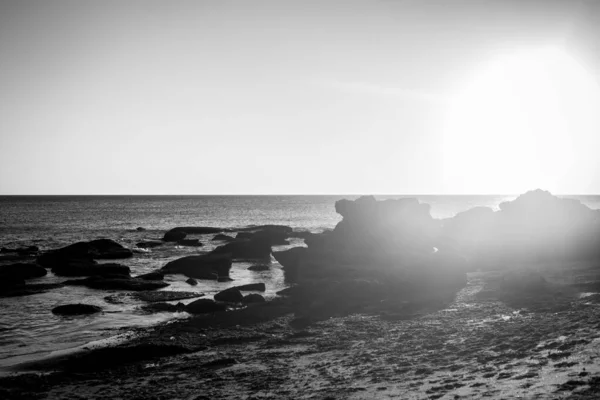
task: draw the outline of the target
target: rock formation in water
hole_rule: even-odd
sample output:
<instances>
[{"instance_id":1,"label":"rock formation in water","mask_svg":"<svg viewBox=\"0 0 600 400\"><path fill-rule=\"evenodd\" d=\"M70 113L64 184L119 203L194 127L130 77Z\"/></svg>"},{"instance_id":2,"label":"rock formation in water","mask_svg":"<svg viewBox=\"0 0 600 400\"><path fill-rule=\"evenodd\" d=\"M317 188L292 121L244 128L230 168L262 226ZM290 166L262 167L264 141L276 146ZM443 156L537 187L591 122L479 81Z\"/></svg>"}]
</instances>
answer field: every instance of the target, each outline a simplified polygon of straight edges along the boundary
<instances>
[{"instance_id":1,"label":"rock formation in water","mask_svg":"<svg viewBox=\"0 0 600 400\"><path fill-rule=\"evenodd\" d=\"M301 303L312 304L309 308L316 312L349 312L390 299L397 301L429 301L451 295L466 284L466 264L464 259L444 251L436 251L435 244L440 232L440 223L431 217L429 205L420 203L415 199L406 199L377 201L371 196L365 196L354 201L342 200L335 203L336 210L343 218L332 231L305 236L306 248L300 247L273 253L274 258L283 266L287 280L298 283L290 295Z\"/></svg>"},{"instance_id":2,"label":"rock formation in water","mask_svg":"<svg viewBox=\"0 0 600 400\"><path fill-rule=\"evenodd\" d=\"M458 214L454 217L444 221L440 241L440 248L451 249L471 259L472 268L494 268L521 263L589 259L596 259L600 257L600 212L589 208L577 200L557 197L538 189L521 195L512 201L501 203L498 211L483 207L477 207Z\"/></svg>"}]
</instances>

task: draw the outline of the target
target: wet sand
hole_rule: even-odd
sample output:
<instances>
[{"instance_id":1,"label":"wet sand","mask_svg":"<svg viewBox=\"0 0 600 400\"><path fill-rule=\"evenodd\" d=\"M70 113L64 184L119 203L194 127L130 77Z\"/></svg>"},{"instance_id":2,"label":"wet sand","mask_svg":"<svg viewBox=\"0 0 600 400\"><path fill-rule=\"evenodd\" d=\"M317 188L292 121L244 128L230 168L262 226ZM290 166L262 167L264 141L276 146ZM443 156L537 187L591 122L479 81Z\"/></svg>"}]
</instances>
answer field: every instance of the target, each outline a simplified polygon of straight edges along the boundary
<instances>
[{"instance_id":1,"label":"wet sand","mask_svg":"<svg viewBox=\"0 0 600 400\"><path fill-rule=\"evenodd\" d=\"M0 398L92 399L309 399L368 399L549 398L577 398L594 399L600 396L600 295L595 294L597 270L575 265L566 274L564 268L545 268L544 275L549 283L543 290L523 284L506 290L503 274L495 272L469 274L468 284L451 303L432 313L412 315L374 312L334 317L300 327L283 300L267 317L238 322L200 319L156 327L139 343L158 342L186 346L191 350L183 354L86 372L84 368L41 376L27 374L0 380Z\"/></svg>"}]
</instances>

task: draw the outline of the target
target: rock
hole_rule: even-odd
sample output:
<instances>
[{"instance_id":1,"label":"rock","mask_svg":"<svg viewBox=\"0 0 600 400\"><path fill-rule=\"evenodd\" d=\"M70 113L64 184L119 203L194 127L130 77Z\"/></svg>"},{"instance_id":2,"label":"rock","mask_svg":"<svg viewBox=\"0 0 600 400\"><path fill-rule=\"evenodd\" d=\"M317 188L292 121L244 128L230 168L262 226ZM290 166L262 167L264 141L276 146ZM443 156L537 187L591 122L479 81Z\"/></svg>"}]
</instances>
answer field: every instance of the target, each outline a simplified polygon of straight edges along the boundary
<instances>
[{"instance_id":1,"label":"rock","mask_svg":"<svg viewBox=\"0 0 600 400\"><path fill-rule=\"evenodd\" d=\"M97 313L102 311L102 308L98 306L86 304L82 304L71 304L59 306L52 309L52 314L63 315L84 315Z\"/></svg>"},{"instance_id":2,"label":"rock","mask_svg":"<svg viewBox=\"0 0 600 400\"><path fill-rule=\"evenodd\" d=\"M13 281L9 284L0 282L0 297L12 297L29 295L43 293L49 290L65 286L61 283L43 284L25 284L25 282L21 280L22 281Z\"/></svg>"},{"instance_id":3,"label":"rock","mask_svg":"<svg viewBox=\"0 0 600 400\"><path fill-rule=\"evenodd\" d=\"M97 264L88 260L67 260L63 265L56 265L51 269L56 275L69 277L74 276L103 276L118 275L124 277L129 277L130 271L129 267L119 264L113 263Z\"/></svg>"},{"instance_id":4,"label":"rock","mask_svg":"<svg viewBox=\"0 0 600 400\"><path fill-rule=\"evenodd\" d=\"M223 228L209 227L176 227L166 232L163 238L163 241L178 241L183 239L189 234L205 234L218 233L223 231Z\"/></svg>"},{"instance_id":5,"label":"rock","mask_svg":"<svg viewBox=\"0 0 600 400\"><path fill-rule=\"evenodd\" d=\"M199 242L199 239L182 239L177 241L177 244L183 246L198 247L202 246L202 243Z\"/></svg>"},{"instance_id":6,"label":"rock","mask_svg":"<svg viewBox=\"0 0 600 400\"><path fill-rule=\"evenodd\" d=\"M244 304L257 303L263 303L266 301L264 297L258 294L250 294L243 297L242 301Z\"/></svg>"},{"instance_id":7,"label":"rock","mask_svg":"<svg viewBox=\"0 0 600 400\"><path fill-rule=\"evenodd\" d=\"M207 254L209 255L197 255L184 257L167 263L162 269L163 272L168 273L180 273L192 278L217 280L218 277L225 277L229 275L229 271L231 267L232 261L230 256L225 254L221 255Z\"/></svg>"},{"instance_id":8,"label":"rock","mask_svg":"<svg viewBox=\"0 0 600 400\"><path fill-rule=\"evenodd\" d=\"M199 293L195 292L175 291L140 291L138 292L126 294L137 299L141 301L150 302L161 302L179 300L187 299L204 296L204 294Z\"/></svg>"},{"instance_id":9,"label":"rock","mask_svg":"<svg viewBox=\"0 0 600 400\"><path fill-rule=\"evenodd\" d=\"M17 253L22 255L26 255L34 253L37 253L40 249L36 246L31 246L23 247L12 249L4 247L0 248L0 253Z\"/></svg>"},{"instance_id":10,"label":"rock","mask_svg":"<svg viewBox=\"0 0 600 400\"><path fill-rule=\"evenodd\" d=\"M183 231L175 230L170 230L165 233L162 240L165 242L177 242L177 241L185 239L187 235L187 233Z\"/></svg>"},{"instance_id":11,"label":"rock","mask_svg":"<svg viewBox=\"0 0 600 400\"><path fill-rule=\"evenodd\" d=\"M146 229L142 227L138 227L137 226L136 231L146 231Z\"/></svg>"},{"instance_id":12,"label":"rock","mask_svg":"<svg viewBox=\"0 0 600 400\"><path fill-rule=\"evenodd\" d=\"M186 310L186 306L182 303L177 303L179 304L174 305L167 303L159 302L161 303L154 303L142 306L143 311L154 313L157 312L183 312Z\"/></svg>"},{"instance_id":13,"label":"rock","mask_svg":"<svg viewBox=\"0 0 600 400\"><path fill-rule=\"evenodd\" d=\"M217 234L211 239L214 241L234 241L235 239L234 237L223 234Z\"/></svg>"},{"instance_id":14,"label":"rock","mask_svg":"<svg viewBox=\"0 0 600 400\"><path fill-rule=\"evenodd\" d=\"M4 254L0 255L0 262L13 261L21 261L30 260L35 257L35 253L28 254L18 253L14 254L8 253L9 254Z\"/></svg>"},{"instance_id":15,"label":"rock","mask_svg":"<svg viewBox=\"0 0 600 400\"><path fill-rule=\"evenodd\" d=\"M233 288L238 290L241 291L266 291L266 285L263 283L252 283L254 284L249 284L237 286L233 287Z\"/></svg>"},{"instance_id":16,"label":"rock","mask_svg":"<svg viewBox=\"0 0 600 400\"><path fill-rule=\"evenodd\" d=\"M154 271L149 273L137 276L134 278L139 279L153 281L162 281L164 278L164 274L158 271Z\"/></svg>"},{"instance_id":17,"label":"rock","mask_svg":"<svg viewBox=\"0 0 600 400\"><path fill-rule=\"evenodd\" d=\"M144 241L142 242L135 243L138 248L152 248L157 247L163 245L163 242L159 241Z\"/></svg>"},{"instance_id":18,"label":"rock","mask_svg":"<svg viewBox=\"0 0 600 400\"><path fill-rule=\"evenodd\" d=\"M270 267L268 265L264 265L265 264L261 265L254 265L248 268L248 270L253 271L266 271L270 270Z\"/></svg>"},{"instance_id":19,"label":"rock","mask_svg":"<svg viewBox=\"0 0 600 400\"><path fill-rule=\"evenodd\" d=\"M213 300L207 299L200 299L190 303L185 307L185 311L191 314L200 314L213 313L226 310L226 306L223 304L217 303Z\"/></svg>"},{"instance_id":20,"label":"rock","mask_svg":"<svg viewBox=\"0 0 600 400\"><path fill-rule=\"evenodd\" d=\"M233 281L233 279L229 277L218 277L217 281L220 282L229 282Z\"/></svg>"},{"instance_id":21,"label":"rock","mask_svg":"<svg viewBox=\"0 0 600 400\"><path fill-rule=\"evenodd\" d=\"M281 264L284 270L286 279L290 281L294 281L298 279L301 264L303 260L306 260L309 255L307 247L295 247L290 249L282 251L277 252L273 252L273 256L277 262Z\"/></svg>"},{"instance_id":22,"label":"rock","mask_svg":"<svg viewBox=\"0 0 600 400\"><path fill-rule=\"evenodd\" d=\"M39 265L28 263L17 263L8 265L0 266L0 281L7 279L17 279L24 280L36 278L41 277L47 275L47 270Z\"/></svg>"},{"instance_id":23,"label":"rock","mask_svg":"<svg viewBox=\"0 0 600 400\"><path fill-rule=\"evenodd\" d=\"M241 293L238 289L234 288L230 288L222 291L214 295L214 299L217 301L227 302L234 303L238 303L242 302L244 296Z\"/></svg>"},{"instance_id":24,"label":"rock","mask_svg":"<svg viewBox=\"0 0 600 400\"><path fill-rule=\"evenodd\" d=\"M134 255L132 251L109 239L99 239L88 242L80 242L58 249L46 252L37 258L37 263L45 267L59 267L75 260L80 264L85 263L91 264L94 259L111 259L128 258Z\"/></svg>"},{"instance_id":25,"label":"rock","mask_svg":"<svg viewBox=\"0 0 600 400\"><path fill-rule=\"evenodd\" d=\"M193 286L197 285L199 283L195 280L196 279L190 278L186 280L186 284L187 283Z\"/></svg>"},{"instance_id":26,"label":"rock","mask_svg":"<svg viewBox=\"0 0 600 400\"><path fill-rule=\"evenodd\" d=\"M108 290L121 290L140 291L153 290L169 286L168 283L157 281L150 281L141 279L112 277L108 278L97 276L93 276L88 278L75 280L69 280L64 282L65 285L73 285L84 286L95 289Z\"/></svg>"},{"instance_id":27,"label":"rock","mask_svg":"<svg viewBox=\"0 0 600 400\"><path fill-rule=\"evenodd\" d=\"M269 240L262 237L239 240L234 241L218 247L211 252L211 254L230 254L233 259L263 259L270 258L271 250L271 244Z\"/></svg>"},{"instance_id":28,"label":"rock","mask_svg":"<svg viewBox=\"0 0 600 400\"><path fill-rule=\"evenodd\" d=\"M290 243L286 240L293 234L293 230L291 227L282 225L261 225L259 226L249 227L241 229L239 233L237 234L236 239L249 239L260 240L269 243L271 246L276 245L286 245Z\"/></svg>"}]
</instances>

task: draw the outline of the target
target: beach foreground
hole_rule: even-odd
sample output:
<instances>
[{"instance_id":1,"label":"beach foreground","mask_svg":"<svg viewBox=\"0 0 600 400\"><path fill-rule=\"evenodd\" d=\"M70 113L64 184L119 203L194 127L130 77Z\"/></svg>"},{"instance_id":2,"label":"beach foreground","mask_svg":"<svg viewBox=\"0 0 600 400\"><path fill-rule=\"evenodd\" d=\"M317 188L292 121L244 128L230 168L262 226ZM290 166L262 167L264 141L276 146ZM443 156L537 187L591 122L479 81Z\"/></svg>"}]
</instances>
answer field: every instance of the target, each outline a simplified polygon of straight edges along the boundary
<instances>
[{"instance_id":1,"label":"beach foreground","mask_svg":"<svg viewBox=\"0 0 600 400\"><path fill-rule=\"evenodd\" d=\"M305 326L296 326L292 314L287 314L285 301L263 315L267 320L249 318L247 322L230 326L223 320L194 320L165 325L134 341L131 347L170 342L175 347L201 350L159 359L147 358L122 366L98 357L94 363L82 359L77 363L63 361L50 368L65 367L66 371L43 375L26 374L0 380L3 398L93 399L112 398L135 399L229 399L280 398L357 399L386 398L596 398L600 393L600 367L597 362L600 296L583 292L597 277L597 272L588 266L573 264L569 276L564 275L564 266L545 270L548 281L562 280L562 284L550 284L542 291L530 285L517 292L501 287L501 274L494 272L469 274L467 286L459 292L454 300L434 312L405 315L380 311L334 317Z\"/></svg>"}]
</instances>

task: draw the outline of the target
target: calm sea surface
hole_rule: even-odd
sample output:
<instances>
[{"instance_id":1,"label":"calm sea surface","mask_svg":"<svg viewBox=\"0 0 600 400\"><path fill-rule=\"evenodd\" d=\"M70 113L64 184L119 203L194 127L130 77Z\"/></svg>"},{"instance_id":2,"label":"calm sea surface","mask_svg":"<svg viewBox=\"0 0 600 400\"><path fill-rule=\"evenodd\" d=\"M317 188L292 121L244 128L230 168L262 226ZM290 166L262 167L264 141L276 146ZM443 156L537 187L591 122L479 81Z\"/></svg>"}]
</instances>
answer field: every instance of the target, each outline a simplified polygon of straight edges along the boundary
<instances>
[{"instance_id":1,"label":"calm sea surface","mask_svg":"<svg viewBox=\"0 0 600 400\"><path fill-rule=\"evenodd\" d=\"M46 251L78 241L109 237L132 249L141 240L160 239L165 231L176 226L199 226L240 227L258 224L285 224L298 229L316 232L333 227L342 218L335 213L334 202L342 198L354 199L359 196L0 196L0 247L35 245ZM177 318L188 318L186 313L168 313L146 314L140 310L141 303L124 297L121 304L109 303L103 298L117 291L103 291L70 286L31 296L0 299L0 369L23 362L51 356L100 340L105 340L126 334L131 328L147 326ZM280 266L273 260L269 271L255 272L246 270L252 263L234 263L231 274L234 281L229 283L202 281L196 287L188 286L183 275L172 275L165 278L171 285L163 290L182 290L203 293L208 297L230 286L254 282L265 282L267 286L266 298L286 286ZM497 208L500 202L515 199L510 195L488 196L375 196L379 199L413 197L431 205L432 217L445 219L474 206L486 206ZM183 256L211 250L214 246L210 240L213 235L198 235L205 246L200 248L187 248L169 244L151 250L137 252L133 258L121 261L131 267L133 276L162 267L167 262ZM102 306L104 313L91 316L66 318L53 315L50 310L57 305L81 302ZM592 208L600 209L600 196L564 196L577 198ZM50 273L48 276L30 281L41 283L60 282L65 280ZM303 245L299 239L289 246ZM136 231L137 227L146 228L141 232Z\"/></svg>"}]
</instances>

